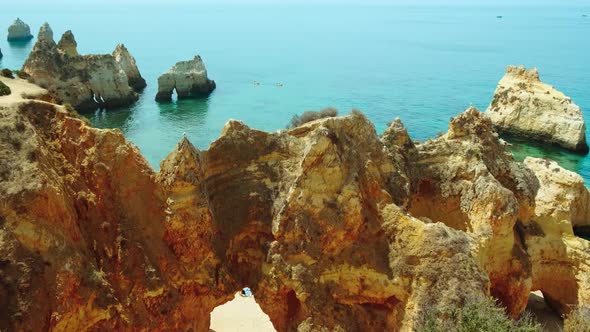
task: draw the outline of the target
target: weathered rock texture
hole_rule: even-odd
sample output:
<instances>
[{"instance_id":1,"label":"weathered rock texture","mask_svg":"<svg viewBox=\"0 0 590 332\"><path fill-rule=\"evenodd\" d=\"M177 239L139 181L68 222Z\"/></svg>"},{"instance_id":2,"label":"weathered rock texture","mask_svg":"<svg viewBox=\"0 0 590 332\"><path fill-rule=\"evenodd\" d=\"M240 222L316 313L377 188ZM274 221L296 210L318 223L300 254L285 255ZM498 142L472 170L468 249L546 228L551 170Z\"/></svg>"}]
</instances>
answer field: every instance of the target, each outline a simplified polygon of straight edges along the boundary
<instances>
[{"instance_id":1,"label":"weathered rock texture","mask_svg":"<svg viewBox=\"0 0 590 332\"><path fill-rule=\"evenodd\" d=\"M536 199L536 214L549 216L556 220L566 220L570 222L574 228L579 227L590 227L590 192L585 186L583 178L579 174L566 170L553 161L529 157L525 159L524 164L533 171L541 184L541 189L538 193Z\"/></svg>"},{"instance_id":2,"label":"weathered rock texture","mask_svg":"<svg viewBox=\"0 0 590 332\"><path fill-rule=\"evenodd\" d=\"M145 79L141 75L138 68L135 60L123 44L119 44L115 49L113 56L119 64L126 74L128 78L130 86L137 91L141 90L147 86Z\"/></svg>"},{"instance_id":3,"label":"weathered rock texture","mask_svg":"<svg viewBox=\"0 0 590 332\"><path fill-rule=\"evenodd\" d=\"M28 25L19 18L18 17L8 29L8 33L7 40L10 41L28 41L34 37L31 33L29 25Z\"/></svg>"},{"instance_id":4,"label":"weathered rock texture","mask_svg":"<svg viewBox=\"0 0 590 332\"><path fill-rule=\"evenodd\" d=\"M71 30L64 33L58 45L54 42L53 33L48 24L44 24L40 30L38 40L23 67L23 71L30 75L33 82L46 88L62 103L69 103L77 109L95 109L99 107L111 107L127 105L137 100L138 96L134 88L139 88L138 80L141 76L135 65L135 61L124 48L118 47L114 55L79 55L77 51L77 44Z\"/></svg>"},{"instance_id":5,"label":"weathered rock texture","mask_svg":"<svg viewBox=\"0 0 590 332\"><path fill-rule=\"evenodd\" d=\"M590 302L590 242L575 236L573 227L587 226L590 221L589 209L590 205L588 190L584 186L581 177L558 166L555 162L534 158L527 158L524 163L533 170L540 182L541 186L536 196L535 218L525 223L521 232L524 236L532 264L533 278L533 290L541 290L548 303L559 312L567 314L572 308L571 304L582 304L587 306Z\"/></svg>"},{"instance_id":6,"label":"weathered rock texture","mask_svg":"<svg viewBox=\"0 0 590 332\"><path fill-rule=\"evenodd\" d=\"M571 150L583 153L588 153L588 146L586 140L586 128L582 112L578 106L569 98L552 86L540 81L536 68L528 70L523 67L509 66L504 77L500 81L495 92L493 100L486 113L490 118L497 130L501 132L523 137L534 140L558 145Z\"/></svg>"},{"instance_id":7,"label":"weathered rock texture","mask_svg":"<svg viewBox=\"0 0 590 332\"><path fill-rule=\"evenodd\" d=\"M531 170L513 161L491 129L491 122L473 108L452 120L448 134L422 144L413 144L401 122L396 120L380 139L371 123L360 113L314 121L287 131L268 133L252 129L239 121L228 121L221 135L206 151L199 151L185 137L161 164L157 175L118 130L97 130L66 113L63 107L32 99L7 106L0 99L0 308L0 330L181 330L208 331L210 312L244 286L252 287L257 301L279 331L412 331L425 310L461 304L467 297L492 293L503 301L514 316L522 311L531 288L550 289L553 280L537 276L546 262L528 254L533 235L528 229L534 220L538 182ZM558 305L587 303L587 296L551 298ZM578 279L566 279L578 291L589 285L580 273ZM573 261L572 254L551 253L558 259ZM577 262L579 268L589 262L581 253ZM563 239L553 231L551 241Z\"/></svg>"},{"instance_id":8,"label":"weathered rock texture","mask_svg":"<svg viewBox=\"0 0 590 332\"><path fill-rule=\"evenodd\" d=\"M79 55L78 51L77 50L77 43L73 34L71 30L67 30L62 36L60 40L57 45L58 49L59 49L64 52L67 56L74 57Z\"/></svg>"},{"instance_id":9,"label":"weathered rock texture","mask_svg":"<svg viewBox=\"0 0 590 332\"><path fill-rule=\"evenodd\" d=\"M521 220L529 220L534 214L534 200L538 183L532 172L519 163L515 162L493 130L490 120L473 107L452 120L448 132L440 137L416 146L416 152L409 155L411 168L410 173L412 180L412 194L408 211L413 215L444 224L472 235L477 240L477 253L481 266L489 273L492 295L500 299L514 317L523 311L526 306L531 285L531 269L529 259L521 239L515 231L516 224Z\"/></svg>"},{"instance_id":10,"label":"weathered rock texture","mask_svg":"<svg viewBox=\"0 0 590 332\"><path fill-rule=\"evenodd\" d=\"M179 62L167 72L161 75L158 79L158 92L155 100L162 101L170 100L175 89L178 97L179 98L187 98L207 96L215 89L216 85L214 81L209 79L207 75L207 71L203 62L200 56L195 56L194 60Z\"/></svg>"}]
</instances>

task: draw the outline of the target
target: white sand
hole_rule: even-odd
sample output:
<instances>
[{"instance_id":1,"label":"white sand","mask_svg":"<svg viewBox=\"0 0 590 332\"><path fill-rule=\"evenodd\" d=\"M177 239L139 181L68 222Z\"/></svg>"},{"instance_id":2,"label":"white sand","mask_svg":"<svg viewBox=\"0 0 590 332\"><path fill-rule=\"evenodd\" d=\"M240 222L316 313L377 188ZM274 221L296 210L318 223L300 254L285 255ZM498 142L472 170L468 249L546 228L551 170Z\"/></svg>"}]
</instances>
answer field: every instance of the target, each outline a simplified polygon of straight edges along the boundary
<instances>
[{"instance_id":1,"label":"white sand","mask_svg":"<svg viewBox=\"0 0 590 332\"><path fill-rule=\"evenodd\" d=\"M0 96L0 104L8 104L8 105L24 101L26 99L22 96L29 96L29 98L44 95L48 93L47 90L41 88L24 80L18 78L12 79L6 78L0 76L0 81L7 85L11 90L11 94L7 96Z\"/></svg>"},{"instance_id":2,"label":"white sand","mask_svg":"<svg viewBox=\"0 0 590 332\"><path fill-rule=\"evenodd\" d=\"M210 330L217 332L227 332L240 331L245 332L249 331L256 332L276 331L271 323L269 318L255 301L253 297L241 297L238 292L233 300L218 307L211 313L211 323Z\"/></svg>"}]
</instances>

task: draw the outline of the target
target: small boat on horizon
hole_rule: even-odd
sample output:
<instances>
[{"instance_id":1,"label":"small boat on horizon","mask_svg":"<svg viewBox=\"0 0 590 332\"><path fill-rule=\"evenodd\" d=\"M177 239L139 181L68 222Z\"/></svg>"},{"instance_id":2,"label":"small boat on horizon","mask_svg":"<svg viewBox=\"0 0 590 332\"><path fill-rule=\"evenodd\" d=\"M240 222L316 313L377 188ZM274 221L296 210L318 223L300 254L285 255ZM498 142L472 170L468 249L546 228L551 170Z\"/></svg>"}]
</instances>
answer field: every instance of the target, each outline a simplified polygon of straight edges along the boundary
<instances>
[{"instance_id":1,"label":"small boat on horizon","mask_svg":"<svg viewBox=\"0 0 590 332\"><path fill-rule=\"evenodd\" d=\"M495 17L499 19L503 18L503 16L502 15L498 15L498 16Z\"/></svg>"}]
</instances>

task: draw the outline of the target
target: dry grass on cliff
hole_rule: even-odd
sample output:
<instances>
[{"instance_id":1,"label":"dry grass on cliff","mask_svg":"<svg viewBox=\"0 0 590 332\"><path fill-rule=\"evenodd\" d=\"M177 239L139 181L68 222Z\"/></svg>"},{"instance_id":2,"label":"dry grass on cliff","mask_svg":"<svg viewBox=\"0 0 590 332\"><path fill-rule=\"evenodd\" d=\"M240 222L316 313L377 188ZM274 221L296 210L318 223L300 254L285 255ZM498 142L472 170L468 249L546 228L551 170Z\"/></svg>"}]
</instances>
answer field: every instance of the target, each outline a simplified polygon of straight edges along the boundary
<instances>
[{"instance_id":1,"label":"dry grass on cliff","mask_svg":"<svg viewBox=\"0 0 590 332\"><path fill-rule=\"evenodd\" d=\"M82 115L69 103L64 103L63 105L66 111L70 116L78 119L82 121L89 126L91 126L91 124L90 120L86 117Z\"/></svg>"},{"instance_id":2,"label":"dry grass on cliff","mask_svg":"<svg viewBox=\"0 0 590 332\"><path fill-rule=\"evenodd\" d=\"M459 307L454 307L444 311L433 310L426 312L416 328L416 331L423 332L542 332L542 326L536 322L530 315L526 314L517 321L513 320L505 314L505 309L497 303L495 299L487 297L488 298L472 298L467 300L463 306Z\"/></svg>"},{"instance_id":3,"label":"dry grass on cliff","mask_svg":"<svg viewBox=\"0 0 590 332\"><path fill-rule=\"evenodd\" d=\"M0 75L6 78L14 79L14 77L13 72L9 69L5 68L0 71Z\"/></svg>"},{"instance_id":4,"label":"dry grass on cliff","mask_svg":"<svg viewBox=\"0 0 590 332\"><path fill-rule=\"evenodd\" d=\"M332 117L336 117L338 114L338 110L332 107L328 107L319 111L307 111L300 115L294 115L291 120L287 127L288 129L295 128L309 122L320 119L325 118Z\"/></svg>"},{"instance_id":5,"label":"dry grass on cliff","mask_svg":"<svg viewBox=\"0 0 590 332\"><path fill-rule=\"evenodd\" d=\"M564 320L564 332L590 332L590 307L578 307L571 312Z\"/></svg>"},{"instance_id":6,"label":"dry grass on cliff","mask_svg":"<svg viewBox=\"0 0 590 332\"><path fill-rule=\"evenodd\" d=\"M11 94L11 90L7 85L0 81L0 96L4 96L9 95Z\"/></svg>"}]
</instances>

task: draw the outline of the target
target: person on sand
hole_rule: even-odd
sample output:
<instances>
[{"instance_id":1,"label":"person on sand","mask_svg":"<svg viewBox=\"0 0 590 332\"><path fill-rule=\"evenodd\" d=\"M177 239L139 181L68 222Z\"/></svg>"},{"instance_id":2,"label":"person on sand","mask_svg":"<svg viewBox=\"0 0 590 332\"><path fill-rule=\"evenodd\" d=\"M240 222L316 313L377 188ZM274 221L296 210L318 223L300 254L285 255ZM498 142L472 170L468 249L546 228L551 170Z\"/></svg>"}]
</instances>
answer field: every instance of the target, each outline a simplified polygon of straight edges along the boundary
<instances>
[{"instance_id":1,"label":"person on sand","mask_svg":"<svg viewBox=\"0 0 590 332\"><path fill-rule=\"evenodd\" d=\"M243 297L250 297L252 296L252 292L251 292L250 288L246 287L241 290L240 295Z\"/></svg>"}]
</instances>

